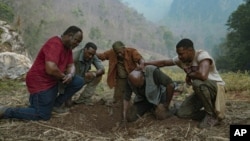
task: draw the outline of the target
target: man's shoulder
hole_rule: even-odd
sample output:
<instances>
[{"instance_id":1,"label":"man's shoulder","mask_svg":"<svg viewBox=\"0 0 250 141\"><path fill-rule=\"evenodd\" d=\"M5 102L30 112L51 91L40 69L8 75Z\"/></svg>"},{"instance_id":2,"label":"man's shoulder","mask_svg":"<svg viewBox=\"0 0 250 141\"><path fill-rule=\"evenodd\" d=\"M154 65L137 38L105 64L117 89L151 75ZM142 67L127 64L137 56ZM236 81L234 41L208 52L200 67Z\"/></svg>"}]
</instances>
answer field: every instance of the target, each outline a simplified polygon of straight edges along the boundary
<instances>
[{"instance_id":1,"label":"man's shoulder","mask_svg":"<svg viewBox=\"0 0 250 141\"><path fill-rule=\"evenodd\" d=\"M76 48L72 51L73 53L73 57L74 61L78 61L81 53L83 50L83 49L79 47L80 48Z\"/></svg>"},{"instance_id":2,"label":"man's shoulder","mask_svg":"<svg viewBox=\"0 0 250 141\"><path fill-rule=\"evenodd\" d=\"M137 49L135 48L130 47L126 47L126 52L129 54L136 54L141 56L141 55Z\"/></svg>"},{"instance_id":3,"label":"man's shoulder","mask_svg":"<svg viewBox=\"0 0 250 141\"><path fill-rule=\"evenodd\" d=\"M95 54L91 60L93 62L97 62L95 61L101 62L101 61L96 54Z\"/></svg>"},{"instance_id":4,"label":"man's shoulder","mask_svg":"<svg viewBox=\"0 0 250 141\"><path fill-rule=\"evenodd\" d=\"M154 71L158 68L156 66L152 65L149 65L145 66L145 74L147 75L153 72L156 72Z\"/></svg>"},{"instance_id":5,"label":"man's shoulder","mask_svg":"<svg viewBox=\"0 0 250 141\"><path fill-rule=\"evenodd\" d=\"M54 42L61 42L60 37L58 36L54 36L50 37L47 41L47 43Z\"/></svg>"},{"instance_id":6,"label":"man's shoulder","mask_svg":"<svg viewBox=\"0 0 250 141\"><path fill-rule=\"evenodd\" d=\"M212 59L212 58L208 52L204 50L197 50L196 53L197 58L196 56L197 60L202 60L207 58L208 59Z\"/></svg>"},{"instance_id":7,"label":"man's shoulder","mask_svg":"<svg viewBox=\"0 0 250 141\"><path fill-rule=\"evenodd\" d=\"M57 52L58 52L62 51L64 47L62 42L60 38L58 36L54 36L50 38L44 43L43 47L42 45L42 49L43 51L50 50L57 50Z\"/></svg>"},{"instance_id":8,"label":"man's shoulder","mask_svg":"<svg viewBox=\"0 0 250 141\"><path fill-rule=\"evenodd\" d=\"M137 51L137 49L132 47L126 47L126 50Z\"/></svg>"}]
</instances>

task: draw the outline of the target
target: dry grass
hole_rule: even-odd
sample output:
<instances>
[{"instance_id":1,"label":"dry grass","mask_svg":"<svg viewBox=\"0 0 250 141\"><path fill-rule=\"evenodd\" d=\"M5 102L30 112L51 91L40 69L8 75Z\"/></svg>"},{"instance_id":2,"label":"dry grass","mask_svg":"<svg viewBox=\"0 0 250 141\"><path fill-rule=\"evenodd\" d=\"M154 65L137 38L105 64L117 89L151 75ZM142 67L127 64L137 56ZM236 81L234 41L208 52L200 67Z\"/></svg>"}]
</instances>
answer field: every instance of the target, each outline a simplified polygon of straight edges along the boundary
<instances>
[{"instance_id":1,"label":"dry grass","mask_svg":"<svg viewBox=\"0 0 250 141\"><path fill-rule=\"evenodd\" d=\"M80 140L89 141L143 141L151 140L164 141L175 141L192 140L201 141L205 140L210 141L214 140L223 141L229 141L229 125L233 123L241 123L250 124L249 113L250 105L249 82L250 82L248 73L226 73L221 75L227 84L227 89L229 90L227 104L227 117L222 126L214 127L211 129L202 129L196 128L197 122L191 120L181 119L174 117L162 121L158 121L153 118L151 114L147 114L139 119L138 121L129 124L126 130L120 128L118 123L114 124L115 125L111 130L103 131L96 129L79 129L75 127L78 123L83 122L82 126L90 124L91 127L91 122L87 123L86 119L91 118L86 115L79 115L79 119L75 121L76 123L66 126L65 122L69 122L71 119L55 117L48 121L23 121L12 119L8 119L0 120L0 141L10 140L27 141L43 141L47 140L62 141L67 140L76 141ZM0 81L0 103L9 106L28 106L28 95L26 87L22 81L4 80L6 81ZM102 83L98 86L96 99L111 97L112 91L106 86L106 76L104 76ZM169 69L163 68L164 71L176 81L181 81L185 75L180 71L180 72ZM102 113L93 113L97 116ZM243 90L243 92L239 92Z\"/></svg>"}]
</instances>

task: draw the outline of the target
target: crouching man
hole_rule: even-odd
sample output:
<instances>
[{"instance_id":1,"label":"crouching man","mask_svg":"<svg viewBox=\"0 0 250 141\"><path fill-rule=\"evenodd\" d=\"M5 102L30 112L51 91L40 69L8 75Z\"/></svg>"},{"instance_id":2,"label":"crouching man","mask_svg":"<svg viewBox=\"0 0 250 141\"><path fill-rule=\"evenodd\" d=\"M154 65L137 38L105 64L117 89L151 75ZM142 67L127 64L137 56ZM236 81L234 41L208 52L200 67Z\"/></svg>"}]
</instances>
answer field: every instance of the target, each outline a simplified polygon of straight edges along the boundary
<instances>
[{"instance_id":1,"label":"crouching man","mask_svg":"<svg viewBox=\"0 0 250 141\"><path fill-rule=\"evenodd\" d=\"M123 120L126 121L131 122L136 120L141 116L147 112L153 109L156 119L162 120L170 116L171 115L168 109L171 100L173 95L174 85L172 79L155 66L150 65L145 67L144 71L139 70L135 70L131 72L128 76L128 88L127 88L124 96L123 107ZM135 95L134 101L132 105L130 105L130 101L132 93L134 91Z\"/></svg>"}]
</instances>

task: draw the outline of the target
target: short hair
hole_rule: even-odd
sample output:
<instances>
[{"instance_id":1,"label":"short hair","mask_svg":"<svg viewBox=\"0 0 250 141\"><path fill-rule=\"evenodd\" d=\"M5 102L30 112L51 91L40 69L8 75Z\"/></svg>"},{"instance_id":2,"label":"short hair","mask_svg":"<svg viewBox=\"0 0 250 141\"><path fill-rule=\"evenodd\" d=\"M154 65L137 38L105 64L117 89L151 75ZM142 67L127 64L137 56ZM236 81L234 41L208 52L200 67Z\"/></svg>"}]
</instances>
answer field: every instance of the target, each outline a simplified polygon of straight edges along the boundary
<instances>
[{"instance_id":1,"label":"short hair","mask_svg":"<svg viewBox=\"0 0 250 141\"><path fill-rule=\"evenodd\" d=\"M177 43L176 48L181 48L182 47L188 49L186 48L190 48L194 49L193 42L189 39L186 38L181 40Z\"/></svg>"},{"instance_id":2,"label":"short hair","mask_svg":"<svg viewBox=\"0 0 250 141\"><path fill-rule=\"evenodd\" d=\"M124 43L120 41L117 41L113 43L112 48L114 49L118 48L122 48L125 47Z\"/></svg>"},{"instance_id":3,"label":"short hair","mask_svg":"<svg viewBox=\"0 0 250 141\"><path fill-rule=\"evenodd\" d=\"M75 34L80 31L82 34L82 31L79 27L75 26L71 26L69 27L64 31L63 35L66 35L71 33Z\"/></svg>"},{"instance_id":4,"label":"short hair","mask_svg":"<svg viewBox=\"0 0 250 141\"><path fill-rule=\"evenodd\" d=\"M89 49L90 47L94 49L94 50L98 50L97 49L96 43L95 45L93 42L87 42L89 43L85 43L87 44L83 47Z\"/></svg>"}]
</instances>

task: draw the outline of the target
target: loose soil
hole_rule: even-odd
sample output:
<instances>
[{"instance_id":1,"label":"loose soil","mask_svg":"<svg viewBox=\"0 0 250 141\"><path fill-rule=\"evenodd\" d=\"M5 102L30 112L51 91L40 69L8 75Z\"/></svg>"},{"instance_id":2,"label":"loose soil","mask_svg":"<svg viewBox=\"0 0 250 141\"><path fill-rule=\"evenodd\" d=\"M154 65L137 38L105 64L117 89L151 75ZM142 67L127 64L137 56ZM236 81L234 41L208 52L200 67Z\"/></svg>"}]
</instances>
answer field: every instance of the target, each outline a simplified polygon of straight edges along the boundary
<instances>
[{"instance_id":1,"label":"loose soil","mask_svg":"<svg viewBox=\"0 0 250 141\"><path fill-rule=\"evenodd\" d=\"M128 141L145 141L149 140L166 141L189 141L193 140L198 141L229 141L229 128L231 124L246 124L250 125L250 96L249 92L227 92L226 115L226 119L224 119L220 125L206 129L200 129L196 127L199 122L187 119L181 119L174 116L164 120L156 120L152 113L148 113L135 122L128 123L126 128L120 126L121 116L121 107L119 103L111 105L104 100L107 96L95 96L95 102L94 106L76 105L71 108L69 114L61 115L53 114L52 118L48 121L27 121L12 119L0 119L0 141L8 140L9 141L15 140L22 141L45 141L49 140L62 141L81 141L79 140L88 141ZM12 90L8 93L4 92L0 92L0 103L12 106L23 106L27 105L27 95L25 90ZM176 95L174 100L177 99L178 95ZM106 95L111 95L111 92Z\"/></svg>"}]
</instances>

